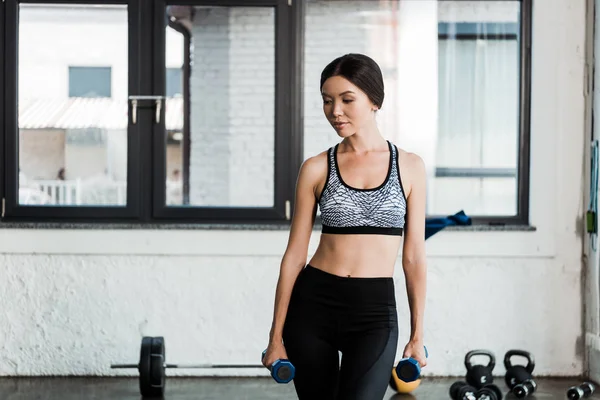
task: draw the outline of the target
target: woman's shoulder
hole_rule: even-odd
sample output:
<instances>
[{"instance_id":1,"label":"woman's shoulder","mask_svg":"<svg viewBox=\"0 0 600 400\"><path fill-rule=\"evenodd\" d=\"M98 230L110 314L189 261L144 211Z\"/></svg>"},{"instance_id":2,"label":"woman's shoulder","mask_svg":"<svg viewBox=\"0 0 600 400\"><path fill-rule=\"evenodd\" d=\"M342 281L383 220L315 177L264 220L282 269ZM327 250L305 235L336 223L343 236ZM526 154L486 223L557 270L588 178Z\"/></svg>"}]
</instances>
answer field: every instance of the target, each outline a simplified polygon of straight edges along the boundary
<instances>
[{"instance_id":1,"label":"woman's shoulder","mask_svg":"<svg viewBox=\"0 0 600 400\"><path fill-rule=\"evenodd\" d=\"M402 165L412 169L414 168L419 169L424 168L424 162L421 156L416 153L408 151L402 148L390 141L394 145L398 151L398 160Z\"/></svg>"},{"instance_id":2,"label":"woman's shoulder","mask_svg":"<svg viewBox=\"0 0 600 400\"><path fill-rule=\"evenodd\" d=\"M325 150L315 155L310 156L304 160L301 166L300 173L301 176L304 176L310 180L318 180L327 173L328 153L329 151Z\"/></svg>"},{"instance_id":3,"label":"woman's shoulder","mask_svg":"<svg viewBox=\"0 0 600 400\"><path fill-rule=\"evenodd\" d=\"M310 174L314 174L318 175L323 172L324 166L326 170L328 159L328 150L325 150L315 155L311 156L304 160L302 165L302 169L303 169Z\"/></svg>"}]
</instances>

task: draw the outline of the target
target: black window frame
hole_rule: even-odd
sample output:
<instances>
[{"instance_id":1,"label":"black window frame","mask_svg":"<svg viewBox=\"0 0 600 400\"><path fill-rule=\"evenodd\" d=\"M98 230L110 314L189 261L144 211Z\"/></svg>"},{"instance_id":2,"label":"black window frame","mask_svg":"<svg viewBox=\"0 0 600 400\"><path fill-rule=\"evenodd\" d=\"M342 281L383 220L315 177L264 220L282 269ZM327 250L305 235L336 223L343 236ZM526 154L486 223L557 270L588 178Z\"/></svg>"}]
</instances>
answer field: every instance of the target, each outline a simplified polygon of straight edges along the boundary
<instances>
[{"instance_id":1,"label":"black window frame","mask_svg":"<svg viewBox=\"0 0 600 400\"><path fill-rule=\"evenodd\" d=\"M97 206L93 205L71 206L51 206L19 205L19 139L18 116L18 54L19 4L30 4L72 5L73 1L63 0L5 0L5 31L3 31L4 47L3 59L12 61L4 63L5 84L3 94L5 102L3 108L5 112L3 121L2 134L4 143L5 165L2 219L6 221L21 221L32 222L111 221L117 222L133 218L139 214L139 183L135 178L140 170L136 149L140 134L140 128L131 125L131 112L128 124L127 201L126 206ZM134 79L138 74L139 65L138 42L143 42L143 38L140 34L137 16L144 14L144 2L140 0L78 0L76 5L127 5L129 33L128 42L128 85L129 93L135 93L140 91L139 80Z\"/></svg>"},{"instance_id":2,"label":"black window frame","mask_svg":"<svg viewBox=\"0 0 600 400\"><path fill-rule=\"evenodd\" d=\"M293 90L291 83L290 42L293 33L290 28L291 8L287 0L154 0L154 40L152 65L156 67L153 71L153 95L165 99L166 81L164 28L166 7L170 5L185 6L246 7L274 8L275 22L275 91L274 186L274 199L272 207L205 206L167 206L165 189L166 175L166 148L164 120L165 107L161 108L160 124L153 124L152 177L152 202L146 206L152 209L153 221L174 221L217 223L223 222L244 223L284 223L291 219L292 189L289 184L297 173L289 162L289 133L292 129L290 118L291 110L288 96ZM189 175L189 128L184 127L185 144L184 182ZM186 106L184 120L189 117L189 108ZM184 192L189 192L187 183ZM187 96L187 92L184 96L184 104Z\"/></svg>"},{"instance_id":3,"label":"black window frame","mask_svg":"<svg viewBox=\"0 0 600 400\"><path fill-rule=\"evenodd\" d=\"M136 24L135 33L129 37L129 95L158 96L165 94L165 69L158 59L161 50L164 58L164 42L156 49L157 26L164 26L164 8L166 4L228 7L243 6L276 7L276 72L279 90L288 89L288 94L276 102L276 144L275 171L275 203L272 209L224 207L166 207L164 199L165 158L164 129L153 122L155 112L154 101L140 102L137 112L138 122L133 126L130 117L128 133L128 207L63 206L59 207L18 205L18 146L18 131L15 117L11 126L9 115L16 115L16 85L17 61L0 65L0 119L4 122L0 134L0 154L6 155L4 163L0 163L0 193L3 203L1 222L83 222L87 224L121 223L147 225L182 223L259 224L263 226L288 224L295 205L295 185L298 172L303 161L303 93L304 43L306 2L299 0L162 0L150 2L142 0L79 0L76 4L128 4L129 24ZM520 26L519 138L518 183L518 211L516 216L483 216L471 215L474 224L494 224L529 225L530 120L532 0L521 0ZM16 19L10 19L19 3L54 4L73 4L68 0L5 0L0 6L0 22L4 22L4 29L16 31L18 27ZM16 52L17 38L11 41L0 28L0 54L6 61L11 51ZM439 170L441 174L475 175L506 173L497 171L449 171ZM183 176L189 176L189 137L183 147L184 158L187 151L187 160L182 169ZM141 132L152 132L151 139L141 137ZM163 106L160 121L164 121L165 114ZM183 189L189 194L189 185ZM184 107L184 113L189 113L189 109ZM131 64L137 59L136 68Z\"/></svg>"},{"instance_id":4,"label":"black window frame","mask_svg":"<svg viewBox=\"0 0 600 400\"><path fill-rule=\"evenodd\" d=\"M495 33L493 28L484 34L465 32L456 33L451 35L445 32L438 32L438 40L519 40L520 57L519 68L519 109L518 156L516 169L506 168L457 168L435 167L435 177L480 178L517 177L517 213L513 216L479 215L470 215L474 224L491 225L529 225L530 175L530 121L531 99L531 58L532 0L520 0L519 34L509 33ZM440 215L428 215L428 217L440 217ZM441 1L456 1L454 0L437 0Z\"/></svg>"}]
</instances>

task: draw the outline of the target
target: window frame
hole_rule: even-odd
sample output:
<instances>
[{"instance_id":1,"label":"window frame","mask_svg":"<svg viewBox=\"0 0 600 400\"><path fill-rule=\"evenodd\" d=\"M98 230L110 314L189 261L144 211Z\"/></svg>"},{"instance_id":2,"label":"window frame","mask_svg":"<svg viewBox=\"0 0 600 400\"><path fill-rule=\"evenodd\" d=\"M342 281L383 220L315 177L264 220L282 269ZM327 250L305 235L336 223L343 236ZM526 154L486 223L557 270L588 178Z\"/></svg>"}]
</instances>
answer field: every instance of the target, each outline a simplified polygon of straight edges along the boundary
<instances>
[{"instance_id":1,"label":"window frame","mask_svg":"<svg viewBox=\"0 0 600 400\"><path fill-rule=\"evenodd\" d=\"M19 196L19 139L18 116L18 83L19 4L30 4L72 5L69 0L5 0L5 4L4 59L13 61L5 63L4 108L4 121L2 133L4 141L5 164L3 201L4 205L2 219L6 221L33 221L37 222L56 221L64 222L77 221L103 221L118 222L132 218L139 214L139 189L138 182L134 177L141 171L136 149L141 129L131 124L131 117L128 122L127 201L126 206L97 206L93 205L71 206L50 206L20 205L18 200ZM139 93L140 87L138 80L130 78L138 75L139 61L139 51L136 46L140 35L137 16L142 14L144 2L137 0L78 0L77 5L126 5L128 14L128 85L129 95Z\"/></svg>"},{"instance_id":2,"label":"window frame","mask_svg":"<svg viewBox=\"0 0 600 400\"><path fill-rule=\"evenodd\" d=\"M0 166L0 195L2 202L1 222L83 222L91 224L118 223L141 224L202 223L265 224L270 225L287 224L295 204L295 183L303 158L304 129L303 120L304 47L306 2L298 0L163 0L152 2L140 0L79 0L76 4L128 4L128 24L136 24L135 33L130 28L129 47L129 95L155 95L158 87L164 87L166 77L153 70L161 49L156 49L156 27L160 25L158 8L167 4L215 6L251 6L276 7L276 74L280 87L289 89L276 110L275 148L282 149L282 153L276 152L275 183L274 188L275 205L272 209L223 207L219 208L187 208L165 207L163 187L166 173L142 173L149 165L153 171L165 161L164 147L161 161L160 150L165 130L160 131L153 122L154 108L149 104L140 104L138 110L138 124L132 125L130 117L128 132L128 168L127 207L64 206L58 207L18 205L18 135L16 97L17 61L0 65L0 119L4 122L0 134L0 154L6 155ZM531 79L532 0L520 0L520 35L519 118L517 179L518 213L514 216L471 216L474 224L505 225L529 225L529 211ZM0 54L6 60L17 51L18 22L11 18L19 4L73 4L68 0L6 0L0 4L0 21L4 22L4 29L0 29ZM184 149L182 175L189 176L189 134ZM142 138L140 133L152 131L152 139ZM284 54L289 62L281 62L278 53ZM9 40L8 32L14 32L14 40ZM161 121L165 121L163 106ZM189 184L183 190L189 192ZM161 47L164 55L164 42Z\"/></svg>"},{"instance_id":3,"label":"window frame","mask_svg":"<svg viewBox=\"0 0 600 400\"><path fill-rule=\"evenodd\" d=\"M530 225L530 212L529 208L530 194L530 129L531 95L531 51L532 29L532 0L520 0L519 35L511 34L487 34L483 36L470 33L461 33L451 36L446 33L438 33L438 40L474 40L478 39L493 40L519 40L520 57L519 68L519 100L518 154L516 172L511 176L508 168L455 168L435 167L435 177L441 176L472 178L487 178L517 176L517 210L516 215L510 216L486 215L470 215L473 224L482 225ZM428 218L444 217L442 215L427 215ZM437 0L441 2L456 0Z\"/></svg>"},{"instance_id":4,"label":"window frame","mask_svg":"<svg viewBox=\"0 0 600 400\"><path fill-rule=\"evenodd\" d=\"M248 7L274 8L275 56L274 171L274 191L273 207L211 206L167 206L165 188L166 176L165 107L162 107L160 123L153 125L152 183L153 213L154 221L186 221L216 223L226 222L243 223L272 222L284 222L291 219L291 205L292 199L289 182L296 174L288 161L290 148L289 140L291 127L290 117L291 111L286 94L292 91L290 70L289 43L293 33L290 29L291 14L286 0L155 0L154 5L154 23L153 36L154 40L152 65L154 65L153 86L152 94L165 98L166 85L164 17L165 8L170 5L187 6ZM185 183L189 174L189 132L184 121L184 139L187 144L184 165L188 170L183 177ZM186 107L184 119L188 118L190 108ZM184 105L188 102L187 93L184 97Z\"/></svg>"},{"instance_id":5,"label":"window frame","mask_svg":"<svg viewBox=\"0 0 600 400\"><path fill-rule=\"evenodd\" d=\"M182 130L183 137L182 140L182 190L182 198L185 199L189 198L189 185L191 149L191 132L189 124L190 116L190 106L189 102L184 100L183 104L184 124ZM180 24L177 24L172 21L167 21L170 27L183 35L184 39L184 63L182 73L182 97L185 99L189 98L190 92L189 86L191 73L191 68L189 60L191 59L190 44L191 46L191 36L188 30Z\"/></svg>"}]
</instances>

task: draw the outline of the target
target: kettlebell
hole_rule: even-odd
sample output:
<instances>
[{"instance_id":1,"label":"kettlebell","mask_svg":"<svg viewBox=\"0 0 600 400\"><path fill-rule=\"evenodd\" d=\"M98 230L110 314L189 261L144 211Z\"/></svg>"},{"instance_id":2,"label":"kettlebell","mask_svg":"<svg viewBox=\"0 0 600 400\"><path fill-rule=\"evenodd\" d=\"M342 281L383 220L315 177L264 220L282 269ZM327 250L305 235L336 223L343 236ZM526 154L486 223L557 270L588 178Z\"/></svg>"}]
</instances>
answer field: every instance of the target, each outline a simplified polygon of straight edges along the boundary
<instances>
[{"instance_id":1,"label":"kettlebell","mask_svg":"<svg viewBox=\"0 0 600 400\"><path fill-rule=\"evenodd\" d=\"M479 389L488 384L493 383L493 377L492 373L495 366L495 356L491 351L479 349L480 350L473 350L468 352L465 357L465 366L467 370L466 377L466 382L477 389ZM471 358L477 355L483 355L489 357L489 363L486 365L473 365L471 362Z\"/></svg>"},{"instance_id":2,"label":"kettlebell","mask_svg":"<svg viewBox=\"0 0 600 400\"><path fill-rule=\"evenodd\" d=\"M449 392L450 396L452 400L477 400L476 395L476 389L463 381L457 381L451 385Z\"/></svg>"},{"instance_id":3,"label":"kettlebell","mask_svg":"<svg viewBox=\"0 0 600 400\"><path fill-rule=\"evenodd\" d=\"M476 392L476 400L502 400L503 396L502 392L499 387L493 384L486 384Z\"/></svg>"},{"instance_id":4,"label":"kettlebell","mask_svg":"<svg viewBox=\"0 0 600 400\"><path fill-rule=\"evenodd\" d=\"M532 377L532 373L535 367L535 362L532 354L523 350L510 350L505 354L504 361L504 365L506 369L505 380L507 386L517 398L523 398L528 396L535 392L537 385ZM527 361L527 365L513 365L511 359L515 356L524 357Z\"/></svg>"},{"instance_id":5,"label":"kettlebell","mask_svg":"<svg viewBox=\"0 0 600 400\"><path fill-rule=\"evenodd\" d=\"M505 354L504 361L504 365L506 369L505 380L507 387L512 390L517 385L531 379L535 364L533 356L529 352L522 350L510 350ZM520 356L527 359L527 366L519 365L513 365L511 359L513 356Z\"/></svg>"}]
</instances>

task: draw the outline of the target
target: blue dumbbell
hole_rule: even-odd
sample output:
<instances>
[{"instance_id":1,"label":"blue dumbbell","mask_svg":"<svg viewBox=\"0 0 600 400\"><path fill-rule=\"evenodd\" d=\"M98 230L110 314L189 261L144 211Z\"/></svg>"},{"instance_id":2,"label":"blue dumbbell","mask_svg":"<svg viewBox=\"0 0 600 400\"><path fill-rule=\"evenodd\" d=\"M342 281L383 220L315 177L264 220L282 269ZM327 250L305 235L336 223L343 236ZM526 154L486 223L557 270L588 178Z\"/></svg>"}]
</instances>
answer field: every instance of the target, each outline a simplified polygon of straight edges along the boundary
<instances>
[{"instance_id":1,"label":"blue dumbbell","mask_svg":"<svg viewBox=\"0 0 600 400\"><path fill-rule=\"evenodd\" d=\"M295 373L295 368L289 360L285 359L277 359L269 368L271 375L276 382L283 384L288 383L294 379ZM264 349L261 359L265 358L266 352Z\"/></svg>"},{"instance_id":2,"label":"blue dumbbell","mask_svg":"<svg viewBox=\"0 0 600 400\"><path fill-rule=\"evenodd\" d=\"M396 373L399 379L405 382L412 382L417 380L420 376L421 372L421 368L418 362L411 357L401 359L396 367ZM426 356L428 359L428 352L426 347L424 347Z\"/></svg>"}]
</instances>

